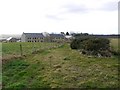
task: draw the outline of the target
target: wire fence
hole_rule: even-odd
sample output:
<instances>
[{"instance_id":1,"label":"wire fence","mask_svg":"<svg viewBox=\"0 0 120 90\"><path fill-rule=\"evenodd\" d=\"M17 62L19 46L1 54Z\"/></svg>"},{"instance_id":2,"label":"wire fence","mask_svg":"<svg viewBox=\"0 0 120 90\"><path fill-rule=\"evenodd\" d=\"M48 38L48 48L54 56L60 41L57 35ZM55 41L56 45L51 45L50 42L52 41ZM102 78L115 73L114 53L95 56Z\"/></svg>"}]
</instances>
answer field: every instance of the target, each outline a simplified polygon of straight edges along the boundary
<instances>
[{"instance_id":1,"label":"wire fence","mask_svg":"<svg viewBox=\"0 0 120 90\"><path fill-rule=\"evenodd\" d=\"M32 54L39 53L41 51L45 50L54 49L59 47L63 45L63 43L32 43L28 42L30 43L26 43L18 42L20 43L16 42L18 43L3 43L2 46L2 56L3 58L9 56L14 56L12 55L16 56L19 55L20 56Z\"/></svg>"}]
</instances>

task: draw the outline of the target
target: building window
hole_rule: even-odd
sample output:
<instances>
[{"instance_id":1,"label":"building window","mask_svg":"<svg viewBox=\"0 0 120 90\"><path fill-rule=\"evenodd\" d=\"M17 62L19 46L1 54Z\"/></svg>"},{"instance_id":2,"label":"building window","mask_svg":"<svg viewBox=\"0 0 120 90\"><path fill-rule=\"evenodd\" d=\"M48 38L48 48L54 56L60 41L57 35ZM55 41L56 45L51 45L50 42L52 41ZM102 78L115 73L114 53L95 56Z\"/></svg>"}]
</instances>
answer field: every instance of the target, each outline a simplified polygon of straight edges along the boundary
<instances>
[{"instance_id":1,"label":"building window","mask_svg":"<svg viewBox=\"0 0 120 90\"><path fill-rule=\"evenodd\" d=\"M44 38L39 38L42 39Z\"/></svg>"}]
</instances>

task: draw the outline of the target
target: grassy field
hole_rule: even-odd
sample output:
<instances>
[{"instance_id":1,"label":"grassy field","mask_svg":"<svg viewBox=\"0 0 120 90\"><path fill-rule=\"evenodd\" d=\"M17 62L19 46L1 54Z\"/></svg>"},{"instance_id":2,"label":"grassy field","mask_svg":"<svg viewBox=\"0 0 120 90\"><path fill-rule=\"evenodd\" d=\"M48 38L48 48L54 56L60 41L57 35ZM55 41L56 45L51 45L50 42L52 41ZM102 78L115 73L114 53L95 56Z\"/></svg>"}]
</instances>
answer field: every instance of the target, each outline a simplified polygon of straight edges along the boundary
<instances>
[{"instance_id":1,"label":"grassy field","mask_svg":"<svg viewBox=\"0 0 120 90\"><path fill-rule=\"evenodd\" d=\"M115 56L108 58L88 57L80 54L78 51L70 49L69 44L60 45L56 43L35 43L35 49L37 49L41 50L41 48L45 48L43 50L35 54L31 54L31 52L33 48L33 44L31 43L21 43L24 49L23 49L24 54L28 54L26 56L15 58L13 58L4 63L4 59L3 62L3 69L2 67L3 73L3 78L2 76L3 82L3 88L26 88L24 87L31 88L115 88L119 87L118 82L119 77L118 76L118 69L119 65L118 62L118 58L119 57ZM3 46L3 57L5 57L11 55L20 55L20 51L19 47L20 43L4 43ZM111 44L115 49L118 47L115 40L111 39ZM49 47L54 47L52 46L58 46L55 48L51 48Z\"/></svg>"},{"instance_id":2,"label":"grassy field","mask_svg":"<svg viewBox=\"0 0 120 90\"><path fill-rule=\"evenodd\" d=\"M110 42L112 43L110 43L112 48L116 50L120 50L120 45L119 47L120 41L120 39L112 38L110 38Z\"/></svg>"},{"instance_id":3,"label":"grassy field","mask_svg":"<svg viewBox=\"0 0 120 90\"><path fill-rule=\"evenodd\" d=\"M41 49L45 49L53 46L57 46L59 44L55 43L36 43L38 42L34 43L27 43L29 42L24 43L20 42L21 43L12 42L14 43L3 43L2 46L2 52L3 58L5 56L6 57L8 55L20 55L21 51L20 50L20 43L22 45L23 53L23 54L27 55L25 54L31 54L32 51Z\"/></svg>"}]
</instances>

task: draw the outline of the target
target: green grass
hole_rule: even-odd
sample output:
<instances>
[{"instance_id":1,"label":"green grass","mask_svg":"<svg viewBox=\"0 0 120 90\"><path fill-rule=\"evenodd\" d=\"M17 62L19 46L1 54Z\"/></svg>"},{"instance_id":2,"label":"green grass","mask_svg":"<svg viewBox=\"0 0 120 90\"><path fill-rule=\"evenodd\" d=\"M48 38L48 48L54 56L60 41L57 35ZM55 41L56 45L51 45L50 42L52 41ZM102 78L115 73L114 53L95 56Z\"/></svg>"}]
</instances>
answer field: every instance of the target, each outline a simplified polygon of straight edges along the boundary
<instances>
[{"instance_id":1,"label":"green grass","mask_svg":"<svg viewBox=\"0 0 120 90\"><path fill-rule=\"evenodd\" d=\"M116 50L120 50L120 46L119 45L120 41L120 37L119 39L114 38L110 38L110 43L113 49Z\"/></svg>"},{"instance_id":2,"label":"green grass","mask_svg":"<svg viewBox=\"0 0 120 90\"><path fill-rule=\"evenodd\" d=\"M2 43L2 52L3 58L5 56L6 57L10 55L20 55L21 54L20 47L20 43L22 46L22 50L24 51L22 51L24 55L29 54L31 54L33 51L41 49L45 49L50 47L60 45L56 43L38 43L40 42L36 43L38 42L34 43L30 43L24 42L26 43L22 42L24 43L21 42L19 43Z\"/></svg>"},{"instance_id":3,"label":"green grass","mask_svg":"<svg viewBox=\"0 0 120 90\"><path fill-rule=\"evenodd\" d=\"M118 76L118 68L119 66L118 61L118 57L114 56L110 58L106 58L88 57L80 54L78 51L70 49L69 44L65 44L65 45L60 46L57 48L46 49L41 52L39 52L36 54L31 54L25 57L21 58L15 58L11 60L9 60L5 63L3 65L3 88L17 88L21 89L26 87L31 88L79 88L115 88L119 87L118 82L119 77ZM17 52L16 48L14 46L14 50L10 51L7 49L9 48L13 48L12 46L18 45L18 47L20 43L3 43L5 44L2 44L7 46L3 46L4 52L3 50L4 55L13 54L13 52ZM35 43L35 44L38 50L39 49L47 47L51 47L51 43ZM31 50L32 43L22 43L23 46ZM29 50L26 49L26 53L30 53ZM8 52L4 50L4 49L8 50ZM52 43L52 47L53 45L55 43ZM11 46L11 47L8 46L12 45Z\"/></svg>"}]
</instances>

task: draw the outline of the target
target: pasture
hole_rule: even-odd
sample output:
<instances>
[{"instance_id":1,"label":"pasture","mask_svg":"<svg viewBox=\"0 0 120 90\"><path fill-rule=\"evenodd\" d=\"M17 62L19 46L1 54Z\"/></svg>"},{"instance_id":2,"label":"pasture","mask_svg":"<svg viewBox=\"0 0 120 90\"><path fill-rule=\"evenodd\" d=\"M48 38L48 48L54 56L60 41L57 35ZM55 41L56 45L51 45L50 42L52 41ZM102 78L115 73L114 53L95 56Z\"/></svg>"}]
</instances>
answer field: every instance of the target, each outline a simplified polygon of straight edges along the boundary
<instances>
[{"instance_id":1,"label":"pasture","mask_svg":"<svg viewBox=\"0 0 120 90\"><path fill-rule=\"evenodd\" d=\"M107 58L97 57L88 57L81 54L77 51L70 48L69 44L60 44L56 43L9 43L4 43L2 44L3 64L2 68L3 72L3 78L2 76L3 82L3 88L19 88L21 89L26 87L29 88L118 88L119 86L118 81L119 77L118 76L118 69L119 65L118 62L118 57L116 56L111 57ZM23 54L26 56L15 58L10 58L9 60L9 56L20 55L20 44L22 44L23 50ZM111 45L114 49L118 49L118 44L116 40L112 39L111 40ZM34 50L36 50L41 51L34 54L30 53ZM8 56L7 61L7 62L4 61L6 56Z\"/></svg>"},{"instance_id":2,"label":"pasture","mask_svg":"<svg viewBox=\"0 0 120 90\"><path fill-rule=\"evenodd\" d=\"M21 51L20 50L20 43L22 46L22 50L23 54L27 55L25 54L31 54L31 52L37 50L41 49L45 49L50 48L50 47L60 45L56 43L37 43L39 42L34 43L30 43L26 42L27 43L17 42L19 43L14 42L12 43L3 43L2 46L2 53L3 57L9 55L20 55Z\"/></svg>"},{"instance_id":3,"label":"pasture","mask_svg":"<svg viewBox=\"0 0 120 90\"><path fill-rule=\"evenodd\" d=\"M120 41L120 37L119 39L114 38L110 38L110 42L112 42L110 44L113 49L116 50L120 50L120 46L119 45Z\"/></svg>"}]
</instances>

